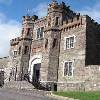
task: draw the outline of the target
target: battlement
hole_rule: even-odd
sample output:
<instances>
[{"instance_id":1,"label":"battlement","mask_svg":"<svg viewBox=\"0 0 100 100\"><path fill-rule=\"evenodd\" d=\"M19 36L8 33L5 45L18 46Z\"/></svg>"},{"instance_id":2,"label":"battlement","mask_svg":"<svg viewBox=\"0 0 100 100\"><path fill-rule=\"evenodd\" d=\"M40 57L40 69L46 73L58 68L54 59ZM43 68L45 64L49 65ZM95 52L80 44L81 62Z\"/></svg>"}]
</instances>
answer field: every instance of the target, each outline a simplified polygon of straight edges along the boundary
<instances>
[{"instance_id":1,"label":"battlement","mask_svg":"<svg viewBox=\"0 0 100 100\"><path fill-rule=\"evenodd\" d=\"M36 20L35 20L34 24L35 22L35 24L39 22L42 22L47 19L47 16L44 17Z\"/></svg>"},{"instance_id":2,"label":"battlement","mask_svg":"<svg viewBox=\"0 0 100 100\"><path fill-rule=\"evenodd\" d=\"M20 40L20 37L17 37L17 38L10 40L10 44L11 46L15 45L19 45L18 44Z\"/></svg>"},{"instance_id":3,"label":"battlement","mask_svg":"<svg viewBox=\"0 0 100 100\"><path fill-rule=\"evenodd\" d=\"M66 20L63 21L63 24L62 29L64 29L64 31L70 30L71 29L76 28L82 25L83 24L82 21L82 16L79 14L77 14L77 15L70 19Z\"/></svg>"},{"instance_id":4,"label":"battlement","mask_svg":"<svg viewBox=\"0 0 100 100\"><path fill-rule=\"evenodd\" d=\"M38 16L34 15L32 16L26 15L28 16L23 16L22 19L23 22L30 21L34 21L38 19Z\"/></svg>"},{"instance_id":5,"label":"battlement","mask_svg":"<svg viewBox=\"0 0 100 100\"><path fill-rule=\"evenodd\" d=\"M48 13L51 13L53 11L61 11L62 12L61 6L55 1L52 1L52 3L48 5Z\"/></svg>"}]
</instances>

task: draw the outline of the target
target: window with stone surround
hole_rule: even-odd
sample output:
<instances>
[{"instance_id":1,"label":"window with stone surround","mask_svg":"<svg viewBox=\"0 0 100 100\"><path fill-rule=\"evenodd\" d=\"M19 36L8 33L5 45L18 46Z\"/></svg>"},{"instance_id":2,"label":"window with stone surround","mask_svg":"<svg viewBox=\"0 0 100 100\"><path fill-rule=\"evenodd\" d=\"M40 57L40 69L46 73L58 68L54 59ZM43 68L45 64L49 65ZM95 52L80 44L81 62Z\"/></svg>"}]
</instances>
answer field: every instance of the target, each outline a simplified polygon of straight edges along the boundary
<instances>
[{"instance_id":1,"label":"window with stone surround","mask_svg":"<svg viewBox=\"0 0 100 100\"><path fill-rule=\"evenodd\" d=\"M14 56L17 56L17 51L14 51Z\"/></svg>"},{"instance_id":2,"label":"window with stone surround","mask_svg":"<svg viewBox=\"0 0 100 100\"><path fill-rule=\"evenodd\" d=\"M64 62L64 76L73 76L73 62L71 61L68 61Z\"/></svg>"},{"instance_id":3,"label":"window with stone surround","mask_svg":"<svg viewBox=\"0 0 100 100\"><path fill-rule=\"evenodd\" d=\"M52 48L58 47L57 46L57 42L58 42L56 38L54 38L53 41Z\"/></svg>"},{"instance_id":4,"label":"window with stone surround","mask_svg":"<svg viewBox=\"0 0 100 100\"><path fill-rule=\"evenodd\" d=\"M57 17L56 17L55 21L55 25L59 25L59 19L61 18Z\"/></svg>"},{"instance_id":5,"label":"window with stone surround","mask_svg":"<svg viewBox=\"0 0 100 100\"><path fill-rule=\"evenodd\" d=\"M42 39L43 37L43 35L44 27L39 28L37 30L36 39Z\"/></svg>"},{"instance_id":6,"label":"window with stone surround","mask_svg":"<svg viewBox=\"0 0 100 100\"><path fill-rule=\"evenodd\" d=\"M65 37L65 43L64 48L65 50L68 49L74 48L75 42L75 36L73 35L74 36Z\"/></svg>"},{"instance_id":7,"label":"window with stone surround","mask_svg":"<svg viewBox=\"0 0 100 100\"><path fill-rule=\"evenodd\" d=\"M25 45L24 54L28 54L29 50L29 48L30 47L26 46Z\"/></svg>"}]
</instances>

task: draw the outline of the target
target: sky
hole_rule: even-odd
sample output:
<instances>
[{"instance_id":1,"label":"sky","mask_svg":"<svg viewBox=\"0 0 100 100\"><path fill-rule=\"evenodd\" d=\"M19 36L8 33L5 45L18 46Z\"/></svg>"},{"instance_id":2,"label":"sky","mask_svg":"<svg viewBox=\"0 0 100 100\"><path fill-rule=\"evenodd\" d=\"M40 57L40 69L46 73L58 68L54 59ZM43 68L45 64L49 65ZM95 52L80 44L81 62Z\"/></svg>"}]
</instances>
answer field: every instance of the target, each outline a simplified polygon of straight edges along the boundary
<instances>
[{"instance_id":1,"label":"sky","mask_svg":"<svg viewBox=\"0 0 100 100\"><path fill-rule=\"evenodd\" d=\"M46 15L47 13L47 7L49 3L50 5L51 0L0 0L0 58L2 57L9 56L10 42L10 40L16 37L20 36L21 32L21 28L22 16L29 14L29 15L33 15L35 14L39 16L39 18L40 18ZM63 0L66 4L66 5L70 6L71 9L78 13L79 11L82 15L87 14L99 23L100 23L100 0ZM59 4L60 2L61 4L62 0L57 0Z\"/></svg>"}]
</instances>

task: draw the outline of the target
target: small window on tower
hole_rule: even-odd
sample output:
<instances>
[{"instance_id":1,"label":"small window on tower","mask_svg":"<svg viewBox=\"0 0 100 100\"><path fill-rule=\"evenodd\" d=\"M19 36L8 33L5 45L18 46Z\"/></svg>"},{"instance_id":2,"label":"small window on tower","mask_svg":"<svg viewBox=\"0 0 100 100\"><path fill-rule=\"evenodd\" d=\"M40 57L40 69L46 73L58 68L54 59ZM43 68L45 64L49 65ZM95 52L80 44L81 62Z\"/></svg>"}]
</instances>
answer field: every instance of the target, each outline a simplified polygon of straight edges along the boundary
<instances>
[{"instance_id":1,"label":"small window on tower","mask_svg":"<svg viewBox=\"0 0 100 100\"><path fill-rule=\"evenodd\" d=\"M41 38L40 37L40 28L38 28L37 31L37 39Z\"/></svg>"},{"instance_id":2,"label":"small window on tower","mask_svg":"<svg viewBox=\"0 0 100 100\"><path fill-rule=\"evenodd\" d=\"M14 56L17 56L17 51L14 51Z\"/></svg>"},{"instance_id":3,"label":"small window on tower","mask_svg":"<svg viewBox=\"0 0 100 100\"><path fill-rule=\"evenodd\" d=\"M25 45L24 54L28 54L29 50L29 48L30 47L26 46Z\"/></svg>"},{"instance_id":4,"label":"small window on tower","mask_svg":"<svg viewBox=\"0 0 100 100\"><path fill-rule=\"evenodd\" d=\"M28 28L27 31L27 36L28 36L30 32L30 28Z\"/></svg>"},{"instance_id":5,"label":"small window on tower","mask_svg":"<svg viewBox=\"0 0 100 100\"><path fill-rule=\"evenodd\" d=\"M21 47L19 47L19 56L21 53Z\"/></svg>"},{"instance_id":6,"label":"small window on tower","mask_svg":"<svg viewBox=\"0 0 100 100\"><path fill-rule=\"evenodd\" d=\"M40 38L43 38L43 35L44 27L41 27Z\"/></svg>"},{"instance_id":7,"label":"small window on tower","mask_svg":"<svg viewBox=\"0 0 100 100\"><path fill-rule=\"evenodd\" d=\"M55 25L59 25L59 17L56 17Z\"/></svg>"},{"instance_id":8,"label":"small window on tower","mask_svg":"<svg viewBox=\"0 0 100 100\"><path fill-rule=\"evenodd\" d=\"M48 39L45 39L45 48L47 48L48 44Z\"/></svg>"},{"instance_id":9,"label":"small window on tower","mask_svg":"<svg viewBox=\"0 0 100 100\"><path fill-rule=\"evenodd\" d=\"M54 49L56 45L57 47L57 41L56 37L53 41L52 49L53 47Z\"/></svg>"}]
</instances>

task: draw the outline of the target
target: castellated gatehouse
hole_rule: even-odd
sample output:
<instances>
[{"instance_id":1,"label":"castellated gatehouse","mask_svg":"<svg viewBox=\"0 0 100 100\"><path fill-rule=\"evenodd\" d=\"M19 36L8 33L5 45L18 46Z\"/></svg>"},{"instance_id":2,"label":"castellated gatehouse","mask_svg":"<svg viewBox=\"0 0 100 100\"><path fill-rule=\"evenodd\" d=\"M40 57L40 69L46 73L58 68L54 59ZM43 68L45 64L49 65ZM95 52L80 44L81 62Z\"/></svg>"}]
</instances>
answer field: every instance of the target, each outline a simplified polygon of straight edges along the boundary
<instances>
[{"instance_id":1,"label":"castellated gatehouse","mask_svg":"<svg viewBox=\"0 0 100 100\"><path fill-rule=\"evenodd\" d=\"M63 2L59 4L56 0L52 0L47 9L47 14L44 18L40 18L36 15L31 16L27 15L22 17L22 29L21 36L11 40L10 43L11 46L10 51L10 60L12 68L11 80L20 81L27 79L30 82L35 86L41 86L39 87L49 88L50 90L75 91L91 91L100 90L100 25L87 15L81 15L80 13L76 13L70 9L70 7Z\"/></svg>"}]
</instances>

